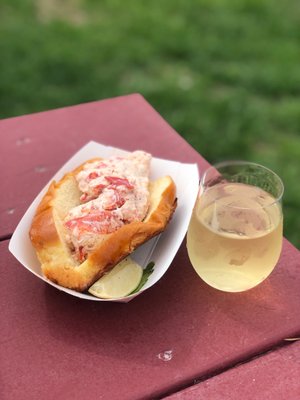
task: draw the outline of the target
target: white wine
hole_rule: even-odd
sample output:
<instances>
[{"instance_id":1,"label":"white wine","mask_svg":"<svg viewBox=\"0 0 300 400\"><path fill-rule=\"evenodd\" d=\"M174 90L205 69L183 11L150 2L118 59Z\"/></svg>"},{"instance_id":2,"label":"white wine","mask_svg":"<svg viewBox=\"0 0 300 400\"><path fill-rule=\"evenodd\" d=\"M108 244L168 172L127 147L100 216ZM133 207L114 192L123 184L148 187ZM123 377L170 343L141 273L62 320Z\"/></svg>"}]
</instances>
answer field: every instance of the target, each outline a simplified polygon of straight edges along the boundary
<instances>
[{"instance_id":1,"label":"white wine","mask_svg":"<svg viewBox=\"0 0 300 400\"><path fill-rule=\"evenodd\" d=\"M272 272L280 255L282 244L282 217L281 206L270 194L258 187L239 183L220 183L206 190L199 198L195 206L187 234L187 246L189 257L194 268L200 277L211 286L224 291L235 292L247 290L259 284Z\"/></svg>"}]
</instances>

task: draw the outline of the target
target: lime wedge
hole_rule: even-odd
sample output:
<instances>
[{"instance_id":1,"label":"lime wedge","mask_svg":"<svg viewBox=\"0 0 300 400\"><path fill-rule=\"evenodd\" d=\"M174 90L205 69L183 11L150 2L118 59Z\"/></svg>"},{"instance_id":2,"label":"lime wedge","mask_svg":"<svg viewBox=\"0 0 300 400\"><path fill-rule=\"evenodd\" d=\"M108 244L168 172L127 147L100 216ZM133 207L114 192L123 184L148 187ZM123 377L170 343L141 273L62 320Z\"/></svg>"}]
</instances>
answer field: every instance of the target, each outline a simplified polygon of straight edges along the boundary
<instances>
[{"instance_id":1,"label":"lime wedge","mask_svg":"<svg viewBox=\"0 0 300 400\"><path fill-rule=\"evenodd\" d=\"M138 286L142 278L143 272L142 267L129 257L127 257L119 263L108 273L102 277L91 286L87 291L96 297L108 299L114 298L118 298L126 296L135 290Z\"/></svg>"}]
</instances>

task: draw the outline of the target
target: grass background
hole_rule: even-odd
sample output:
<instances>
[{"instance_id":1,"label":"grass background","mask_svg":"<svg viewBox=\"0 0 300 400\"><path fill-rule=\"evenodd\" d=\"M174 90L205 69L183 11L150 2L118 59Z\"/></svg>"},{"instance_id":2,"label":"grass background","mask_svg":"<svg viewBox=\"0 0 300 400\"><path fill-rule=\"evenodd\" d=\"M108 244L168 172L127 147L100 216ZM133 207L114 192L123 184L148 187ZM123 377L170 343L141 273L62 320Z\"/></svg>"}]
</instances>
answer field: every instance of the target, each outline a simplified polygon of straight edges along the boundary
<instances>
[{"instance_id":1,"label":"grass background","mask_svg":"<svg viewBox=\"0 0 300 400\"><path fill-rule=\"evenodd\" d=\"M269 0L151 0L14 0L0 0L0 118L8 117L136 92L141 93L176 130L211 163L227 159L245 159L264 164L278 173L283 179L286 189L284 198L285 236L295 245L300 247L300 192L299 188L300 160L300 2L296 0L277 1Z\"/></svg>"}]
</instances>

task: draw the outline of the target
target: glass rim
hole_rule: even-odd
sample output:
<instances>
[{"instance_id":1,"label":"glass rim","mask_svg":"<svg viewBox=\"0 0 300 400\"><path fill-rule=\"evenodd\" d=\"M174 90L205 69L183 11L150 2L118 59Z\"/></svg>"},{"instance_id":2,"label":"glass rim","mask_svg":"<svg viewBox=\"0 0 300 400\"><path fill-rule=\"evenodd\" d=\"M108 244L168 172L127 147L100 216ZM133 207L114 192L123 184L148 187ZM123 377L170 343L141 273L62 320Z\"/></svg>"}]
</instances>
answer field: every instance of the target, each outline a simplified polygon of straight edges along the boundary
<instances>
[{"instance_id":1,"label":"glass rim","mask_svg":"<svg viewBox=\"0 0 300 400\"><path fill-rule=\"evenodd\" d=\"M209 171L214 169L215 170L219 171L218 168L234 165L238 166L247 165L257 167L266 171L273 175L279 183L280 187L280 191L278 196L274 197L275 201L265 206L262 205L262 206L258 208L263 208L271 206L274 204L279 203L282 199L284 192L284 185L282 180L279 175L269 168L262 165L261 164L249 161L241 160L230 160L226 161L222 161L214 164L212 164L207 168L204 171L201 177L200 182L200 187L201 187L205 186L204 182L207 175ZM234 206L233 208L240 208L242 209L244 207L238 207Z\"/></svg>"}]
</instances>

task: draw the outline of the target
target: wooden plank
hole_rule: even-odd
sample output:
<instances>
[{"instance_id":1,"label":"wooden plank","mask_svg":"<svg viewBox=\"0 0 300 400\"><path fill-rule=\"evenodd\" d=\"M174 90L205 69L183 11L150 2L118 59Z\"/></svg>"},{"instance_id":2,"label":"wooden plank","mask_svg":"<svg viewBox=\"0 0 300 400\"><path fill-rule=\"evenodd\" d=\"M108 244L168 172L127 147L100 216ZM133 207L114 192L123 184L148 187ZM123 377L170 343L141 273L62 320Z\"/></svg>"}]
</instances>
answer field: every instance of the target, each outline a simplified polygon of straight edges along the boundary
<instances>
[{"instance_id":1,"label":"wooden plank","mask_svg":"<svg viewBox=\"0 0 300 400\"><path fill-rule=\"evenodd\" d=\"M21 266L7 251L8 242L0 242L0 269L2 278L0 284L1 329L0 362L3 398L9 400L18 398L31 399L101 398L110 400L152 398L176 391L191 384L197 379L245 360L282 342L284 338L295 336L300 330L299 312L300 306L300 295L299 252L286 242L280 263L269 279L253 290L244 293L228 294L211 289L198 278L189 263L184 245L182 246L168 272L156 285L128 304L102 303L83 301L60 292L39 280Z\"/></svg>"},{"instance_id":2,"label":"wooden plank","mask_svg":"<svg viewBox=\"0 0 300 400\"><path fill-rule=\"evenodd\" d=\"M300 342L296 343L271 352L223 373L189 388L176 394L165 397L165 399L172 400L199 400L203 399L208 400L240 399L247 400L295 400L300 398Z\"/></svg>"},{"instance_id":3,"label":"wooden plank","mask_svg":"<svg viewBox=\"0 0 300 400\"><path fill-rule=\"evenodd\" d=\"M0 167L1 193L0 202L0 237L5 237L13 232L18 222L34 198L62 165L77 151L85 144L91 140L97 141L103 144L119 147L129 150L142 149L151 153L157 157L172 159L184 162L198 162L201 168L205 168L208 164L188 143L179 136L145 100L142 96L135 94L111 99L8 119L0 121L1 148Z\"/></svg>"}]
</instances>

